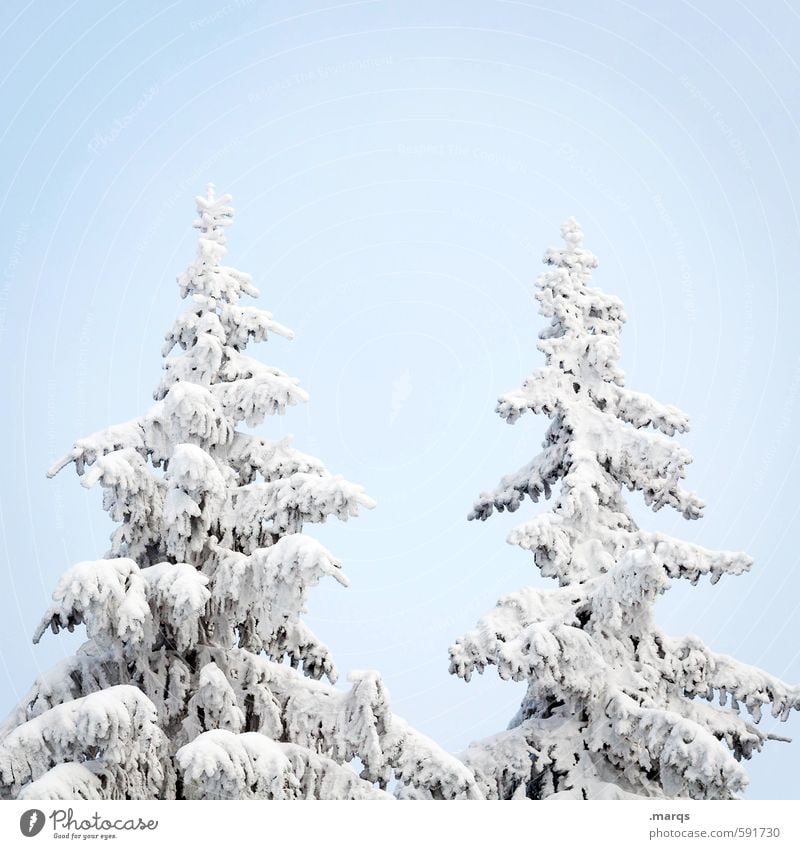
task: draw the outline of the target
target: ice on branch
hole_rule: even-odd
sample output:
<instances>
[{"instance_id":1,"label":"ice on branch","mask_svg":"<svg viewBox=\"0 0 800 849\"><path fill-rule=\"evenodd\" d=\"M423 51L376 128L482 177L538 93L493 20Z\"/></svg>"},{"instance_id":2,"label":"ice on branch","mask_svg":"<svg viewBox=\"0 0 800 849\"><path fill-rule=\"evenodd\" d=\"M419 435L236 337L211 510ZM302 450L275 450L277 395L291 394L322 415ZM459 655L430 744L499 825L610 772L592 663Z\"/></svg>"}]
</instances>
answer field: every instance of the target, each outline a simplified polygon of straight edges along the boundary
<instances>
[{"instance_id":1,"label":"ice on branch","mask_svg":"<svg viewBox=\"0 0 800 849\"><path fill-rule=\"evenodd\" d=\"M166 475L168 489L164 504L164 523L166 527L166 543L168 554L180 561L192 561L200 557L207 547L212 529L218 528L228 497L226 482L214 459L200 447L186 443L178 443L174 448Z\"/></svg>"},{"instance_id":2,"label":"ice on branch","mask_svg":"<svg viewBox=\"0 0 800 849\"><path fill-rule=\"evenodd\" d=\"M307 630L300 630L299 616L305 611L307 590L317 585L321 577L330 576L346 587L348 582L342 573L341 566L326 549L310 537L298 533L282 537L272 547L257 549L249 555L218 547L210 595L209 620L218 632L224 633L224 625L236 624L239 644L257 652L266 649L268 655L279 662L287 654L295 667L302 662L305 672L316 679L323 673L335 681L335 669L325 650Z\"/></svg>"},{"instance_id":3,"label":"ice on branch","mask_svg":"<svg viewBox=\"0 0 800 849\"><path fill-rule=\"evenodd\" d=\"M157 714L153 705L137 687L121 685L61 704L17 727L0 741L0 783L16 797L25 785L40 778L55 766L73 760L77 755L88 761L102 760L106 764L119 766L128 772L127 784L132 798L153 797L164 791L169 775L165 770L161 757L167 748L167 741L157 722Z\"/></svg>"},{"instance_id":4,"label":"ice on branch","mask_svg":"<svg viewBox=\"0 0 800 849\"><path fill-rule=\"evenodd\" d=\"M207 586L209 579L190 564L163 562L142 570L141 574L145 581L148 600L153 620L161 630L163 640L181 653L194 647L200 639L207 606L211 596Z\"/></svg>"},{"instance_id":5,"label":"ice on branch","mask_svg":"<svg viewBox=\"0 0 800 849\"><path fill-rule=\"evenodd\" d=\"M126 558L81 562L66 572L53 594L54 603L43 618L34 635L35 644L49 626L55 635L62 629L73 631L76 625L85 623L88 636L97 644L113 652L139 646L149 637L150 615L145 582L136 563Z\"/></svg>"},{"instance_id":6,"label":"ice on branch","mask_svg":"<svg viewBox=\"0 0 800 849\"><path fill-rule=\"evenodd\" d=\"M233 503L227 519L229 532L240 539L244 550L248 552L271 544L274 538L287 534L299 533L304 522L320 523L333 516L343 521L358 515L359 507L374 508L375 502L365 494L362 487L336 477L300 472L266 483L256 482L241 487L233 493Z\"/></svg>"},{"instance_id":7,"label":"ice on branch","mask_svg":"<svg viewBox=\"0 0 800 849\"><path fill-rule=\"evenodd\" d=\"M178 751L177 760L192 798L209 799L372 799L389 798L387 794L359 778L350 768L296 745L276 742L258 733L233 734L224 730L208 731Z\"/></svg>"},{"instance_id":8,"label":"ice on branch","mask_svg":"<svg viewBox=\"0 0 800 849\"><path fill-rule=\"evenodd\" d=\"M101 763L97 761L89 761L85 763L76 762L59 764L46 772L40 778L25 785L16 799L23 800L66 801L78 799L91 800L105 799L106 777Z\"/></svg>"}]
</instances>

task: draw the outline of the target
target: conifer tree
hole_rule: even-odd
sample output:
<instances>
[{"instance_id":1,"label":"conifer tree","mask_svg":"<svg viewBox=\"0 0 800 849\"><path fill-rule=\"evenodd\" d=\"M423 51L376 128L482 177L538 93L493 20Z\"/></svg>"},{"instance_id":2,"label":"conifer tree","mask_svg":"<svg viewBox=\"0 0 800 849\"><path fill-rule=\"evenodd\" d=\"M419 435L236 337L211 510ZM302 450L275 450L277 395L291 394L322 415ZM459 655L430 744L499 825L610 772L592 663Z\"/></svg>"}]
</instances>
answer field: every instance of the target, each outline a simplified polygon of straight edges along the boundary
<instances>
[{"instance_id":1,"label":"conifer tree","mask_svg":"<svg viewBox=\"0 0 800 849\"><path fill-rule=\"evenodd\" d=\"M233 217L230 195L216 198L211 185L206 196L197 198L198 257L177 280L188 305L165 336L163 375L152 406L143 416L83 438L49 472L50 477L73 463L84 487L102 486L104 507L117 525L104 558L77 564L63 576L35 636L85 625L88 640L77 652L40 678L0 729L0 793L6 797L34 799L232 798L381 798L392 781L411 794L417 788L436 798L480 797L481 793L467 767L391 714L385 688L376 672L353 673L349 691L334 689L337 671L329 650L301 620L308 591L327 576L347 586L339 561L303 529L332 516L344 521L374 504L360 487L330 473L320 461L296 450L288 439L273 441L237 429L242 422L252 427L308 397L296 379L243 354L249 342L293 335L268 312L239 302L258 293L248 275L224 265L225 232ZM364 766L359 776L349 764L357 757Z\"/></svg>"},{"instance_id":2,"label":"conifer tree","mask_svg":"<svg viewBox=\"0 0 800 849\"><path fill-rule=\"evenodd\" d=\"M704 505L698 496L681 485L691 455L671 437L689 428L684 412L627 388L619 362L619 337L625 317L622 302L590 285L597 260L584 246L580 226L571 218L561 228L566 247L548 249L543 260L549 269L536 280L539 310L551 323L540 333L538 347L547 360L518 389L500 397L497 412L510 424L530 410L551 419L540 454L478 499L469 518L485 520L495 511L516 511L525 499L554 498L555 506L512 530L508 541L530 552L543 577L557 579L559 588L525 588L509 594L450 650L451 671L466 680L493 664L502 678L527 682L527 694L507 731L472 745L463 758L500 798L621 798L630 797L727 799L738 796L748 779L740 760L750 758L771 736L756 727L765 708L782 720L800 706L800 692L763 671L711 650L698 637L669 637L653 623L653 605L674 579L718 581L723 575L737 575L751 568L751 559L743 553L716 551L637 527L623 497L623 489L640 492L653 511L669 505L687 519L700 518Z\"/></svg>"}]
</instances>

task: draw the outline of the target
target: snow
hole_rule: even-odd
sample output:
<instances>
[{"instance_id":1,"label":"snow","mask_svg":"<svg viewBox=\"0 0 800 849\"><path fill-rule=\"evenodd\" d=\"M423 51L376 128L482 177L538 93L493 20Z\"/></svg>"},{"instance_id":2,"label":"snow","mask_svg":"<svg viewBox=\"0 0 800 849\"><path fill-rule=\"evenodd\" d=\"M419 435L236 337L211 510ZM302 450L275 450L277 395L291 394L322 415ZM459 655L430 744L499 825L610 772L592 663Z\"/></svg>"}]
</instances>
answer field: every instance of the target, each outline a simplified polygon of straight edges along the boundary
<instances>
[{"instance_id":1,"label":"snow","mask_svg":"<svg viewBox=\"0 0 800 849\"><path fill-rule=\"evenodd\" d=\"M501 677L529 683L525 698L508 731L472 744L461 758L497 798L734 798L746 787L747 775L740 762L760 750L769 737L756 727L765 706L784 721L792 709L800 709L800 691L757 669L711 651L697 637L671 638L658 629L652 618L654 602L676 579L716 581L749 570L753 562L744 552L716 551L636 527L622 496L623 488L640 494L653 511L669 505L688 520L701 517L704 503L681 485L692 456L671 437L688 429L688 417L677 408L626 388L619 364L619 337L625 317L621 301L589 286L598 260L583 246L581 228L572 218L561 227L565 248L549 248L544 257L549 269L536 280L540 312L552 321L540 334L539 348L547 362L517 389L500 396L496 412L512 424L529 410L552 419L539 455L478 498L468 518L486 520L496 511L517 511L526 499L555 498L554 508L512 529L507 541L531 552L542 576L558 579L558 589L525 588L508 594L450 649L450 671L466 680L493 664Z\"/></svg>"},{"instance_id":2,"label":"snow","mask_svg":"<svg viewBox=\"0 0 800 849\"><path fill-rule=\"evenodd\" d=\"M205 733L179 750L176 757L192 796L197 798L214 799L301 799L305 798L372 799L389 798L386 793L359 779L353 771L329 759L292 744L275 742L261 734L253 733L234 734L220 729Z\"/></svg>"},{"instance_id":3,"label":"snow","mask_svg":"<svg viewBox=\"0 0 800 849\"><path fill-rule=\"evenodd\" d=\"M298 473L313 474L322 478L329 474L324 465L316 458L294 449L291 444L292 438L288 436L278 441L270 441L237 432L228 454L228 461L236 471L239 481L243 484L253 483L258 473L264 481L269 482Z\"/></svg>"},{"instance_id":4,"label":"snow","mask_svg":"<svg viewBox=\"0 0 800 849\"><path fill-rule=\"evenodd\" d=\"M201 623L211 596L207 586L209 579L189 563L173 563L165 562L153 565L141 571L147 587L147 593L154 621L159 622L162 630L178 652L186 651L196 644L199 638Z\"/></svg>"},{"instance_id":5,"label":"snow","mask_svg":"<svg viewBox=\"0 0 800 849\"><path fill-rule=\"evenodd\" d=\"M76 799L99 800L104 798L104 787L95 762L82 763L74 762L57 764L38 779L29 783L22 789L17 798L23 800L67 801Z\"/></svg>"},{"instance_id":6,"label":"snow","mask_svg":"<svg viewBox=\"0 0 800 849\"><path fill-rule=\"evenodd\" d=\"M527 682L527 693L508 729L471 745L456 758L393 714L385 685L377 671L352 672L341 689L332 652L302 620L310 591L324 578L348 585L338 558L306 533L306 524L349 519L376 505L361 487L329 472L321 461L294 448L289 438L274 440L236 430L309 400L296 378L243 354L248 342L294 336L266 311L239 302L258 293L248 275L222 264L233 208L211 188L197 200L199 238L196 258L177 282L189 303L166 334L162 379L145 414L82 439L47 472L51 476L73 463L83 485L103 489L103 507L117 526L104 559L79 562L65 573L33 638L84 625L88 639L78 652L41 676L0 728L0 797L27 799L258 798L384 799L391 785L401 799L512 799L735 798L748 782L743 764L771 738L757 726L765 710L784 721L800 704L800 691L759 669L714 652L695 636L668 636L653 622L653 605L675 580L715 582L750 570L753 561L742 552L718 551L636 527L622 492L637 492L654 511L667 505L689 520L700 519L705 504L682 484L692 456L673 438L689 429L684 412L626 387L619 361L622 302L590 285L597 261L572 218L562 226L565 247L548 249L536 296L548 324L538 338L545 361L520 387L499 397L497 411L511 425L529 411L551 419L540 454L478 498L469 517L480 520L550 498L555 504L512 529L507 541L532 553L533 562L556 587L527 587L509 593L450 649L450 671L465 680L493 665L502 678Z\"/></svg>"},{"instance_id":7,"label":"snow","mask_svg":"<svg viewBox=\"0 0 800 849\"><path fill-rule=\"evenodd\" d=\"M112 653L127 646L142 644L149 635L150 615L145 582L136 563L126 557L103 560L81 562L71 568L62 578L53 594L54 603L44 616L34 635L36 644L48 627L56 634L64 628L72 632L77 624L86 623L87 635L99 645L105 645Z\"/></svg>"},{"instance_id":8,"label":"snow","mask_svg":"<svg viewBox=\"0 0 800 849\"><path fill-rule=\"evenodd\" d=\"M296 379L241 353L249 342L294 335L264 310L239 304L240 297L258 295L248 275L223 265L226 229L234 217L229 196L216 197L212 188L197 200L198 256L178 281L181 294L191 301L166 334L162 379L154 393L155 403L140 417L81 439L49 472L51 476L73 462L84 487L101 486L104 508L116 525L105 558L76 564L61 579L36 634L84 625L89 639L79 652L40 677L0 728L0 795L28 799L111 798L386 798L391 783L401 795L428 798L480 798L484 793L467 766L393 716L384 684L375 671L350 675L349 689L334 689L338 673L329 649L302 620L309 592L324 578L348 586L338 559L305 532L305 525L335 517L343 522L375 506L363 488L329 472L321 461L294 449L289 438L274 441L236 430L240 421L252 426L308 398ZM365 766L360 777L353 769L359 760Z\"/></svg>"},{"instance_id":9,"label":"snow","mask_svg":"<svg viewBox=\"0 0 800 849\"><path fill-rule=\"evenodd\" d=\"M314 539L300 533L284 536L269 548L257 549L250 555L217 547L210 593L209 620L220 634L224 633L225 623L258 623L249 631L240 630L239 642L255 652L265 648L268 655L279 662L287 655L295 666L302 662L305 674L317 678L324 674L335 683L336 671L328 651L298 620L305 609L307 589L316 586L322 577L330 576L346 587L348 582L341 570L341 564Z\"/></svg>"},{"instance_id":10,"label":"snow","mask_svg":"<svg viewBox=\"0 0 800 849\"><path fill-rule=\"evenodd\" d=\"M298 532L304 522L320 523L333 516L343 521L358 515L360 506L371 510L376 503L366 495L362 487L347 481L338 476L321 476L317 474L298 472L289 476L268 482L254 482L238 488L233 494L231 507L226 522L229 532L238 536L247 551L270 544L270 536L276 533L289 534Z\"/></svg>"},{"instance_id":11,"label":"snow","mask_svg":"<svg viewBox=\"0 0 800 849\"><path fill-rule=\"evenodd\" d=\"M127 781L134 794L130 798L140 798L145 794L157 794L163 790L168 779L159 755L167 746L167 741L157 722L157 712L150 700L135 686L119 685L61 704L17 727L0 741L0 786L15 795L27 784L40 779L57 764L73 760L76 753L88 760L99 760L112 767L116 766L129 776Z\"/></svg>"}]
</instances>

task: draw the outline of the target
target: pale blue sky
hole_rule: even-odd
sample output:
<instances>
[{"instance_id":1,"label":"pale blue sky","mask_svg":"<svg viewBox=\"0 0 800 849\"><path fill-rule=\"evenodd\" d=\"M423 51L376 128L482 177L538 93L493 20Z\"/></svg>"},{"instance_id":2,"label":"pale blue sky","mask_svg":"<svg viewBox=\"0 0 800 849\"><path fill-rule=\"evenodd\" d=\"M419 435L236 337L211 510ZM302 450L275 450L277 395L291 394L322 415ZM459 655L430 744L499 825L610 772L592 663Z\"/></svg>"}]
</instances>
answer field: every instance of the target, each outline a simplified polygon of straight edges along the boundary
<instances>
[{"instance_id":1,"label":"pale blue sky","mask_svg":"<svg viewBox=\"0 0 800 849\"><path fill-rule=\"evenodd\" d=\"M308 618L345 669L381 668L397 711L452 750L504 727L519 703L520 686L501 682L492 670L469 685L447 675L447 647L506 591L540 580L527 554L504 543L507 530L539 507L477 525L464 521L473 497L536 453L547 421L532 416L510 428L493 413L494 399L542 362L534 343L542 323L530 295L542 253L567 215L576 215L601 263L594 281L627 304L622 360L631 385L690 412L694 427L684 440L696 455L688 483L708 501L707 518L691 524L671 515L636 512L644 524L714 547L745 549L756 559L752 574L696 588L676 586L659 605L659 623L671 633L696 632L716 648L798 682L797 438L800 379L797 211L800 17L787 3L503 2L140 2L12 3L0 19L0 217L0 289L4 466L0 508L0 712L5 712L39 672L76 646L78 637L29 638L60 574L75 561L102 556L109 528L96 491L85 492L71 472L47 482L43 471L80 436L143 412L159 379L160 339L180 305L174 278L194 256L193 197L210 180L235 196L238 218L230 239L230 262L254 275L265 305L298 336L252 348L255 355L302 378L312 403L260 428L261 434L295 433L298 447L322 457L331 469L365 485L380 506L355 522L310 528L342 558L353 586L317 589ZM799 798L800 722L795 714L787 730L797 742L773 745L749 764L752 798Z\"/></svg>"}]
</instances>

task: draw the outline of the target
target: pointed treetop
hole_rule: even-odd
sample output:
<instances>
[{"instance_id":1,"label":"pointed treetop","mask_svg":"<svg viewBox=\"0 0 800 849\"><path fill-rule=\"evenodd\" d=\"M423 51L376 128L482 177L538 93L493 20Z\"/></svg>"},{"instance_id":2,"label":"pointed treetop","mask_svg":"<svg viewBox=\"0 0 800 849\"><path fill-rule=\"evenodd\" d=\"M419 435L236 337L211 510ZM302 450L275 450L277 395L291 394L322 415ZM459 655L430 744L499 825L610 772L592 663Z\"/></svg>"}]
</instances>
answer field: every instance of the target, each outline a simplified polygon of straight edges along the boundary
<instances>
[{"instance_id":1,"label":"pointed treetop","mask_svg":"<svg viewBox=\"0 0 800 849\"><path fill-rule=\"evenodd\" d=\"M546 250L543 261L547 264L566 269L577 274L579 282L585 284L589 283L591 271L598 266L598 261L594 254L583 247L583 231L579 224L574 218L570 216L561 226L561 235L565 242L565 248L550 247Z\"/></svg>"},{"instance_id":2,"label":"pointed treetop","mask_svg":"<svg viewBox=\"0 0 800 849\"><path fill-rule=\"evenodd\" d=\"M233 223L234 211L230 205L233 197L227 193L217 198L215 194L215 185L209 181L207 185L206 196L196 196L196 202L198 217L193 226L201 231L201 242L205 239L224 245L225 241L224 228Z\"/></svg>"},{"instance_id":3,"label":"pointed treetop","mask_svg":"<svg viewBox=\"0 0 800 849\"><path fill-rule=\"evenodd\" d=\"M575 248L581 247L583 242L583 231L580 225L574 217L568 217L562 224L560 230L562 237L568 246Z\"/></svg>"}]
</instances>

